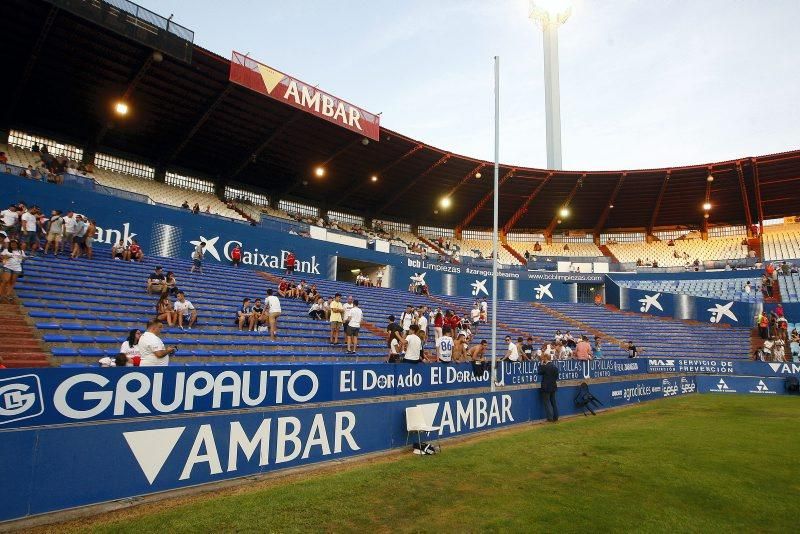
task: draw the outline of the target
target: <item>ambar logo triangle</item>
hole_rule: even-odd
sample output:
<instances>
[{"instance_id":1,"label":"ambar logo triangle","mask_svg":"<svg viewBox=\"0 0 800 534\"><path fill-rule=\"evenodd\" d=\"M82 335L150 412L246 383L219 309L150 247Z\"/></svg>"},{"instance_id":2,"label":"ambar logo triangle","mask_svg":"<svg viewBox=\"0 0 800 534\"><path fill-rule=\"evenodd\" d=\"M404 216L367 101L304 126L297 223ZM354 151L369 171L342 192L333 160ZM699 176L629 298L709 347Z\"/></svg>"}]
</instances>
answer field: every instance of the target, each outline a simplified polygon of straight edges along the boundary
<instances>
[{"instance_id":1,"label":"ambar logo triangle","mask_svg":"<svg viewBox=\"0 0 800 534\"><path fill-rule=\"evenodd\" d=\"M152 485L186 427L166 428L122 433L148 481Z\"/></svg>"}]
</instances>

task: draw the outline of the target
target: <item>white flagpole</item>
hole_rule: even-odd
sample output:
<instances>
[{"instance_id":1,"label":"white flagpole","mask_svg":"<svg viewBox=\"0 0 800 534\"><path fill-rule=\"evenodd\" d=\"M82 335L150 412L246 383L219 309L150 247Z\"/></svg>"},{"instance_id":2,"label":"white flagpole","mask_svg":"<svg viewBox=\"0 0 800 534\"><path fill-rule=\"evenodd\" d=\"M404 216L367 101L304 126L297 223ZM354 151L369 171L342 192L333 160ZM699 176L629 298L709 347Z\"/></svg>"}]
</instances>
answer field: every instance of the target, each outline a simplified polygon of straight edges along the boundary
<instances>
[{"instance_id":1,"label":"white flagpole","mask_svg":"<svg viewBox=\"0 0 800 534\"><path fill-rule=\"evenodd\" d=\"M494 178L493 213L493 236L492 299L491 336L491 391L494 392L496 388L497 342L497 294L498 290L497 283L498 259L498 222L499 200L499 56L494 56L494 65L495 101L494 156Z\"/></svg>"}]
</instances>

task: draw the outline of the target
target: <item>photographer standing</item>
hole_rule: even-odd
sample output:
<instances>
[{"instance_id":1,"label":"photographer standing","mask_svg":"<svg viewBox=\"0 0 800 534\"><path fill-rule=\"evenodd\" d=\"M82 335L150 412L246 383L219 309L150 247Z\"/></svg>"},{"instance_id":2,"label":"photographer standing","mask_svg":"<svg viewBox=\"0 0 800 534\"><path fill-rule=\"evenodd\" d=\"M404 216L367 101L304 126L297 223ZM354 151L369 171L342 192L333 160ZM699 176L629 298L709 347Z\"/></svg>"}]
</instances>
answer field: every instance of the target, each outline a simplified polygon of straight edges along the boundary
<instances>
[{"instance_id":1,"label":"photographer standing","mask_svg":"<svg viewBox=\"0 0 800 534\"><path fill-rule=\"evenodd\" d=\"M177 351L176 347L165 348L164 344L159 336L162 328L162 322L156 319L147 322L147 330L140 337L137 345L141 359L140 367L153 366L165 366L169 365L169 356L173 354Z\"/></svg>"},{"instance_id":2,"label":"photographer standing","mask_svg":"<svg viewBox=\"0 0 800 534\"><path fill-rule=\"evenodd\" d=\"M559 373L558 367L552 362L548 354L544 353L542 357L542 363L539 367L538 374L542 376L540 391L541 398L544 405L546 416L548 422L557 422L559 417L556 396Z\"/></svg>"}]
</instances>

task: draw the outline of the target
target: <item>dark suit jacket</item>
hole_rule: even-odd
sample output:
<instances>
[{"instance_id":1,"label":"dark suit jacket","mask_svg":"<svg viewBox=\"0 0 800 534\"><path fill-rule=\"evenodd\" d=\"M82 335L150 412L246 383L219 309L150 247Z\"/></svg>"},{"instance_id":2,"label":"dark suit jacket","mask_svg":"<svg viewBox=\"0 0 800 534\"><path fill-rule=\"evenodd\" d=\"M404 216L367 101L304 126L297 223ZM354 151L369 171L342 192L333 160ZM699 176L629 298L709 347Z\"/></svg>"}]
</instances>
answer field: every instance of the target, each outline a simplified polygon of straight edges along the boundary
<instances>
[{"instance_id":1,"label":"dark suit jacket","mask_svg":"<svg viewBox=\"0 0 800 534\"><path fill-rule=\"evenodd\" d=\"M559 376L559 371L557 366L552 361L540 366L539 365L538 374L542 375L541 388L541 392L555 392L557 389L557 383Z\"/></svg>"}]
</instances>

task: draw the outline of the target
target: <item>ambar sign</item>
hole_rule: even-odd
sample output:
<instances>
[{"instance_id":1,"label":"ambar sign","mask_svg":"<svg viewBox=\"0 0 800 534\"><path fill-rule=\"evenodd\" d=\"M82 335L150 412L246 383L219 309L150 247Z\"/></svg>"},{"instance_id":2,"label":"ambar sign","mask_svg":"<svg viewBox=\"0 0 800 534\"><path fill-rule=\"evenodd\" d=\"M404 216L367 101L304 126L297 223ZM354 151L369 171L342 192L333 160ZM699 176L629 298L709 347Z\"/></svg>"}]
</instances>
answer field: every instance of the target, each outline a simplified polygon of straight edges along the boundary
<instances>
[{"instance_id":1,"label":"ambar sign","mask_svg":"<svg viewBox=\"0 0 800 534\"><path fill-rule=\"evenodd\" d=\"M322 91L288 75L234 51L231 59L230 80L241 85L346 128L379 142L379 124L380 120L378 116Z\"/></svg>"}]
</instances>

